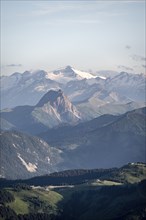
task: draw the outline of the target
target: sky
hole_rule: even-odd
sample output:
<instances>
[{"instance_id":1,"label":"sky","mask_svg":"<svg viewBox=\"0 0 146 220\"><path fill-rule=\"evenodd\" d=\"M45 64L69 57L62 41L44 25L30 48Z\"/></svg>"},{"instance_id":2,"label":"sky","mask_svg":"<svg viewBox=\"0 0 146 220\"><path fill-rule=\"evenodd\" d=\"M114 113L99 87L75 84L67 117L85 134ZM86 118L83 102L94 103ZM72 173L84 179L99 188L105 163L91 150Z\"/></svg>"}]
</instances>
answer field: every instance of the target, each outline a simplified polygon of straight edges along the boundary
<instances>
[{"instance_id":1,"label":"sky","mask_svg":"<svg viewBox=\"0 0 146 220\"><path fill-rule=\"evenodd\" d=\"M134 73L144 73L146 68L145 41L145 0L99 1L42 1L36 0L32 1L26 0L25 1L1 0L1 75L9 75L15 72L23 72L26 70L33 70L42 69L48 71L65 66L70 65L77 69L89 71L109 70L133 72Z\"/></svg>"}]
</instances>

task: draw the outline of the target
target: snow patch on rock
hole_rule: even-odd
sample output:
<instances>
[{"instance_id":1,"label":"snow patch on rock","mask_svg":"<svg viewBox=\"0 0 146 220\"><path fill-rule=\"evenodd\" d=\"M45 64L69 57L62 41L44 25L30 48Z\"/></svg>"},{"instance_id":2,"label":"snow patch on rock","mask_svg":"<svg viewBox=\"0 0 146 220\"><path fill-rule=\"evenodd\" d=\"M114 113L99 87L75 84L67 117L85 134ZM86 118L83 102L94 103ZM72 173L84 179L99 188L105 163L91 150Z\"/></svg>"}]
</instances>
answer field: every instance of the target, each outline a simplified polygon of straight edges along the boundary
<instances>
[{"instance_id":1,"label":"snow patch on rock","mask_svg":"<svg viewBox=\"0 0 146 220\"><path fill-rule=\"evenodd\" d=\"M15 144L13 144L11 145L15 148L17 148Z\"/></svg>"},{"instance_id":2,"label":"snow patch on rock","mask_svg":"<svg viewBox=\"0 0 146 220\"><path fill-rule=\"evenodd\" d=\"M22 163L26 168L29 172L36 172L37 166L36 165L29 162L28 165L24 160L20 155L21 154L17 153L18 158L20 159Z\"/></svg>"}]
</instances>

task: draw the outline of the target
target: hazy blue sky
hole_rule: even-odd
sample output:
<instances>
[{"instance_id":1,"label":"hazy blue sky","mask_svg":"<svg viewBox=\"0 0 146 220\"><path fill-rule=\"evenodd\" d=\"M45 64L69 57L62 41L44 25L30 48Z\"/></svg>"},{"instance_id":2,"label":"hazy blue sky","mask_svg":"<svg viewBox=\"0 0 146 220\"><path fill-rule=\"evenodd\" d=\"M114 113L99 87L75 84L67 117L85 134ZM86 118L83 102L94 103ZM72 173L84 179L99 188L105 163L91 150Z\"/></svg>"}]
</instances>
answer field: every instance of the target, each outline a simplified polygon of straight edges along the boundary
<instances>
[{"instance_id":1,"label":"hazy blue sky","mask_svg":"<svg viewBox=\"0 0 146 220\"><path fill-rule=\"evenodd\" d=\"M58 1L12 1L1 1L1 70L2 74L9 74L17 71L21 72L25 70L38 69L50 70L68 65L74 66L76 68L84 70L92 69L93 71L105 69L133 72L144 72L146 67L145 64L145 0L131 1Z\"/></svg>"}]
</instances>

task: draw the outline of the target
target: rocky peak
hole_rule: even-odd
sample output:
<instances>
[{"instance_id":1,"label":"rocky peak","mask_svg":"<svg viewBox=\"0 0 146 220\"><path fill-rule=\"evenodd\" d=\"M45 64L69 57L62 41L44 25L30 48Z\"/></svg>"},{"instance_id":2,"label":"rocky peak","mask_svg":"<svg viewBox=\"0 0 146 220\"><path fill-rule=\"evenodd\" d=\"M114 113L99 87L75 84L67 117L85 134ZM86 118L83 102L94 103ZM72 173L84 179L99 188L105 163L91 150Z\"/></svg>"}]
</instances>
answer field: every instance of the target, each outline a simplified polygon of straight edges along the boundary
<instances>
[{"instance_id":1,"label":"rocky peak","mask_svg":"<svg viewBox=\"0 0 146 220\"><path fill-rule=\"evenodd\" d=\"M68 66L65 67L64 72L73 72L72 67L68 65Z\"/></svg>"},{"instance_id":2,"label":"rocky peak","mask_svg":"<svg viewBox=\"0 0 146 220\"><path fill-rule=\"evenodd\" d=\"M64 76L68 77L66 76L71 77L69 76L74 77L75 75L75 73L72 67L68 65L68 66L65 67L58 70L55 70L53 73L57 75L58 74L63 73L64 75Z\"/></svg>"},{"instance_id":3,"label":"rocky peak","mask_svg":"<svg viewBox=\"0 0 146 220\"><path fill-rule=\"evenodd\" d=\"M72 123L76 122L81 119L80 114L76 108L64 94L62 91L62 90L59 89L58 91L51 90L44 95L35 107L38 107L42 110L38 110L47 113L47 116L49 112L49 114L54 115L55 118L57 116L58 119L66 123Z\"/></svg>"},{"instance_id":4,"label":"rocky peak","mask_svg":"<svg viewBox=\"0 0 146 220\"><path fill-rule=\"evenodd\" d=\"M58 91L52 90L48 91L40 100L37 104L36 107L40 107L45 106L43 105L49 102L51 104L55 102L55 100L56 102L59 97L60 97L64 98L62 97L64 96L62 90L59 89Z\"/></svg>"}]
</instances>

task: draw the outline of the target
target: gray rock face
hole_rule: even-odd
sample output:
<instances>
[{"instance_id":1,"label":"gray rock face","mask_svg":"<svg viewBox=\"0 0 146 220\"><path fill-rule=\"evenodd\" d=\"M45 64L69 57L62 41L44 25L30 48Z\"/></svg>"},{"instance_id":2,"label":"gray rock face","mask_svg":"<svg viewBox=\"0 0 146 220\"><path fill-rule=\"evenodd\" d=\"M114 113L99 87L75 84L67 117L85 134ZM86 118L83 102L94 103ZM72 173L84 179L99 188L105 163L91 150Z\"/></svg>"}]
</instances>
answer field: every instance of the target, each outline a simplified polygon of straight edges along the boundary
<instances>
[{"instance_id":1,"label":"gray rock face","mask_svg":"<svg viewBox=\"0 0 146 220\"><path fill-rule=\"evenodd\" d=\"M45 94L38 103L37 105L33 106L20 106L13 109L8 110L4 110L1 112L1 116L10 123L18 130L29 132L33 134L39 133L50 128L66 123L67 124L74 124L78 123L81 119L81 118L80 114L76 108L63 93L61 90L56 91L52 90L51 90Z\"/></svg>"}]
</instances>

